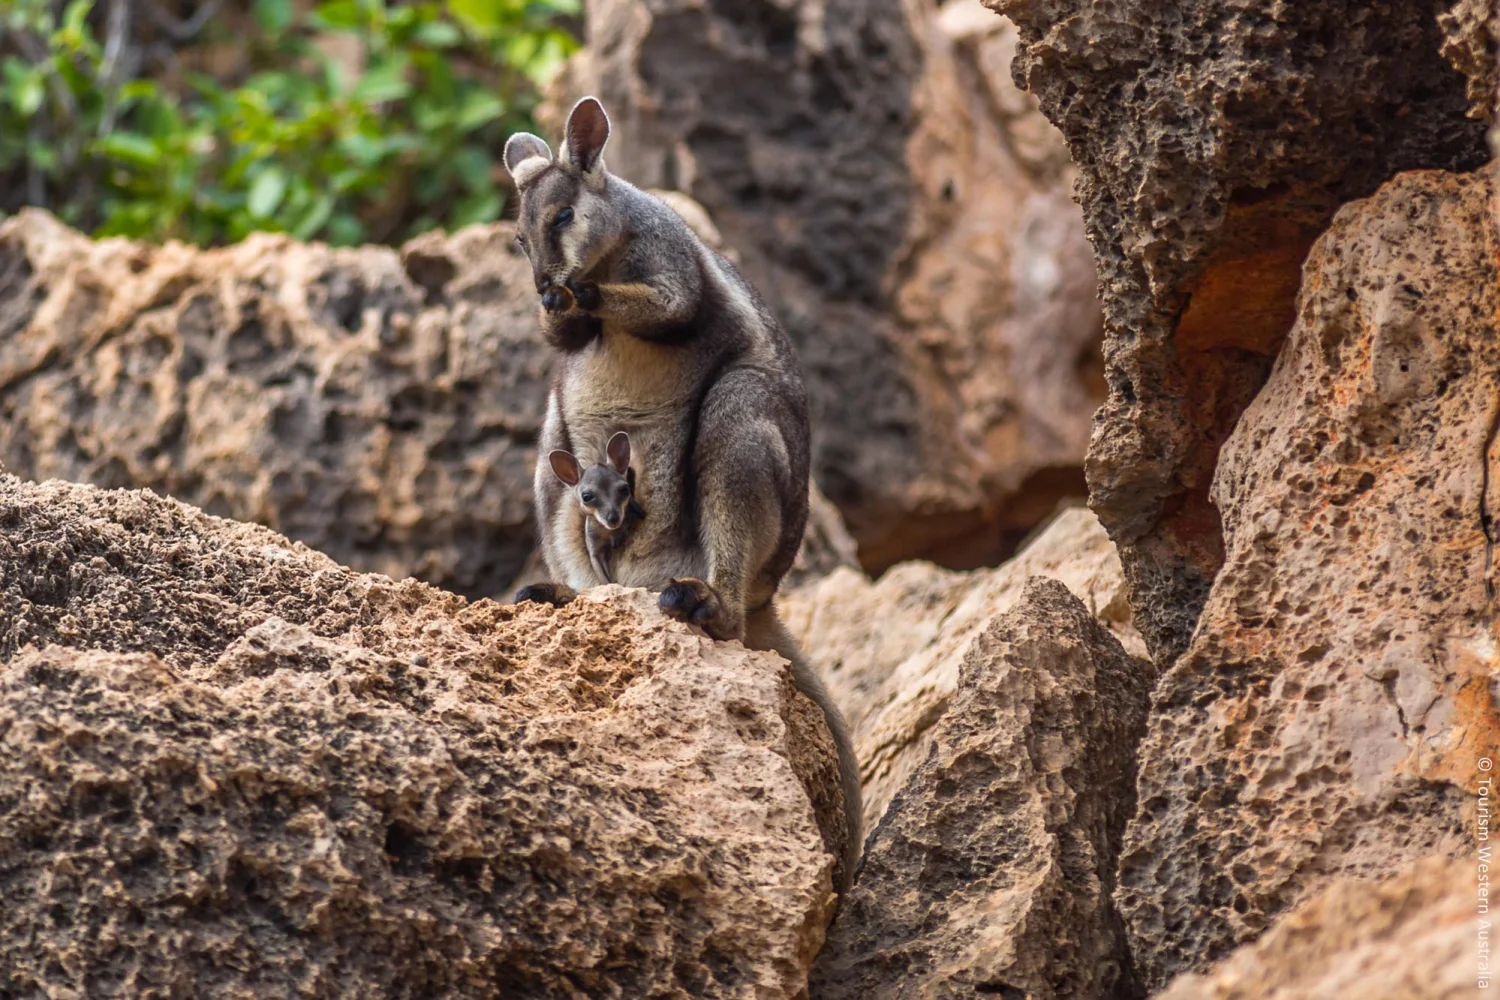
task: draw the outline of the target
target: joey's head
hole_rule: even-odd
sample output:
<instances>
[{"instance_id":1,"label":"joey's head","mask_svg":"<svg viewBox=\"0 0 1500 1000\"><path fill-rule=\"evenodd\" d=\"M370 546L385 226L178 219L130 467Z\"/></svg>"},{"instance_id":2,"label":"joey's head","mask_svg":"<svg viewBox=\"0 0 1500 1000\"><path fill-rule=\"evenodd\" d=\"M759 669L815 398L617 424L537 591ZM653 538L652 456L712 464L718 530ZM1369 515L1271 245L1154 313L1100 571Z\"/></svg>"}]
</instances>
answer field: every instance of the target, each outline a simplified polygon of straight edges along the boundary
<instances>
[{"instance_id":1,"label":"joey's head","mask_svg":"<svg viewBox=\"0 0 1500 1000\"><path fill-rule=\"evenodd\" d=\"M632 484L629 472L630 450L628 434L619 431L611 439L607 448L608 462L583 468L575 456L566 451L556 450L549 454L549 461L556 476L572 490L586 515L593 516L603 528L612 532L619 529L634 505Z\"/></svg>"},{"instance_id":2,"label":"joey's head","mask_svg":"<svg viewBox=\"0 0 1500 1000\"><path fill-rule=\"evenodd\" d=\"M603 153L610 134L610 122L599 100L586 96L573 107L568 119L560 154L556 158L544 140L527 132L509 137L503 159L521 195L517 240L531 263L538 293L586 277L617 246L624 234L624 222L619 208L611 202Z\"/></svg>"}]
</instances>

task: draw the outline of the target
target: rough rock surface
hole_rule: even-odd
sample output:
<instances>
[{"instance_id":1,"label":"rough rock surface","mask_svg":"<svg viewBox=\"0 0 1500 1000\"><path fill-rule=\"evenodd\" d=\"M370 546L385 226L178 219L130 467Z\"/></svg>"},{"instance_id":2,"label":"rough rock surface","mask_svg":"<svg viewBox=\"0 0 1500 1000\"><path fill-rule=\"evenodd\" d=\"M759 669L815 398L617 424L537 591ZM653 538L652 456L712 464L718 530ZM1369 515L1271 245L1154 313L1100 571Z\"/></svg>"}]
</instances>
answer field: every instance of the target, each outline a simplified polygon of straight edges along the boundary
<instances>
[{"instance_id":1,"label":"rough rock surface","mask_svg":"<svg viewBox=\"0 0 1500 1000\"><path fill-rule=\"evenodd\" d=\"M1344 202L1368 195L1399 171L1417 168L1473 169L1485 160L1483 123L1467 118L1466 80L1439 54L1443 39L1436 18L1453 0L1327 0L1315 3L1124 0L986 0L1018 23L1022 38L1013 69L1066 138L1081 175L1078 191L1099 267L1106 322L1107 402L1098 416L1087 464L1091 504L1121 548L1139 628L1163 667L1185 648L1223 556L1220 524L1207 494L1219 447L1263 382L1295 316L1300 264L1314 239Z\"/></svg>"},{"instance_id":2,"label":"rough rock surface","mask_svg":"<svg viewBox=\"0 0 1500 1000\"><path fill-rule=\"evenodd\" d=\"M1491 685L1499 671L1494 512L1500 509L1500 279L1500 241L1490 223L1492 173L1463 175L1429 171L1402 174L1370 198L1345 206L1309 255L1296 325L1265 387L1226 441L1212 490L1223 517L1227 555L1190 648L1158 684L1149 734L1141 749L1140 809L1128 832L1118 895L1137 959L1154 987L1188 967L1200 968L1267 929L1273 919L1340 874L1384 875L1417 858L1460 849L1464 805L1471 800L1480 756L1500 758L1500 722Z\"/></svg>"},{"instance_id":3,"label":"rough rock surface","mask_svg":"<svg viewBox=\"0 0 1500 1000\"><path fill-rule=\"evenodd\" d=\"M813 991L821 1000L998 996L1048 1000L1108 1000L1137 996L1122 927L1110 898L1120 838L1134 805L1134 749L1144 730L1151 676L1059 581L1034 576L1011 611L993 621L966 651L957 691L933 735L931 752L909 778L869 840L860 875L813 971Z\"/></svg>"},{"instance_id":4,"label":"rough rock surface","mask_svg":"<svg viewBox=\"0 0 1500 1000\"><path fill-rule=\"evenodd\" d=\"M1015 558L998 568L958 574L921 562L900 563L874 582L857 571L841 570L786 595L779 603L783 618L819 672L849 723L863 772L865 827L874 830L895 794L930 753L933 727L944 714L957 688L962 663L987 629L1017 602L1028 579L1039 574L1060 579L1136 655L1144 656L1144 645L1133 630L1119 560L1101 525L1086 509L1076 508L1063 512Z\"/></svg>"},{"instance_id":5,"label":"rough rock surface","mask_svg":"<svg viewBox=\"0 0 1500 1000\"><path fill-rule=\"evenodd\" d=\"M534 547L532 480L550 356L536 326L534 283L507 224L424 236L397 252L386 248L335 249L262 234L230 248L202 252L176 243L156 248L121 240L91 241L41 211L26 211L0 225L0 462L29 479L55 477L112 488L144 487L194 503L215 514L264 524L359 569L419 579L471 596L504 596ZM807 578L851 559L835 512L815 496L816 517L797 578ZM659 192L712 243L720 240L701 207L676 192Z\"/></svg>"},{"instance_id":6,"label":"rough rock surface","mask_svg":"<svg viewBox=\"0 0 1500 1000\"><path fill-rule=\"evenodd\" d=\"M834 855L825 850L817 819L839 822L837 768L820 711L796 692L779 660L708 640L660 617L644 592L605 587L566 609L473 603L415 582L354 573L261 527L222 521L143 491L106 491L55 482L31 485L0 477L0 907L0 992L28 996L643 996L790 997L801 995L831 907Z\"/></svg>"},{"instance_id":7,"label":"rough rock surface","mask_svg":"<svg viewBox=\"0 0 1500 1000\"><path fill-rule=\"evenodd\" d=\"M1339 997L1368 1000L1466 1000L1495 985L1493 958L1480 954L1474 860L1453 861L1441 858L1424 860L1383 882L1344 878L1277 922L1258 942L1240 949L1211 973L1182 975L1157 1000L1332 1000Z\"/></svg>"},{"instance_id":8,"label":"rough rock surface","mask_svg":"<svg viewBox=\"0 0 1500 1000\"><path fill-rule=\"evenodd\" d=\"M1084 495L1081 465L1092 413L1103 397L1095 272L1078 210L1069 197L1073 176L1062 140L1008 76L1016 30L967 0L733 0L592 0L587 6L589 48L561 79L545 121L554 136L577 95L599 93L617 126L607 157L612 167L639 183L681 189L702 202L787 326L802 356L813 406L815 478L848 519L866 569L876 573L902 558L930 558L956 569L995 564L1063 497Z\"/></svg>"},{"instance_id":9,"label":"rough rock surface","mask_svg":"<svg viewBox=\"0 0 1500 1000\"><path fill-rule=\"evenodd\" d=\"M29 479L55 477L112 488L142 487L178 497L215 514L264 524L360 569L419 578L469 595L493 596L516 574L534 545L530 488L550 357L536 327L533 282L504 225L420 238L399 254L387 248L334 249L264 234L212 252L172 243L158 249L122 240L91 241L42 212L27 211L0 225L0 462Z\"/></svg>"},{"instance_id":10,"label":"rough rock surface","mask_svg":"<svg viewBox=\"0 0 1500 1000\"><path fill-rule=\"evenodd\" d=\"M1483 121L1493 121L1495 116L1497 91L1500 86L1500 19L1495 0L1457 0L1438 20L1444 34L1442 53L1452 66L1468 78L1467 94L1470 101L1469 116Z\"/></svg>"}]
</instances>

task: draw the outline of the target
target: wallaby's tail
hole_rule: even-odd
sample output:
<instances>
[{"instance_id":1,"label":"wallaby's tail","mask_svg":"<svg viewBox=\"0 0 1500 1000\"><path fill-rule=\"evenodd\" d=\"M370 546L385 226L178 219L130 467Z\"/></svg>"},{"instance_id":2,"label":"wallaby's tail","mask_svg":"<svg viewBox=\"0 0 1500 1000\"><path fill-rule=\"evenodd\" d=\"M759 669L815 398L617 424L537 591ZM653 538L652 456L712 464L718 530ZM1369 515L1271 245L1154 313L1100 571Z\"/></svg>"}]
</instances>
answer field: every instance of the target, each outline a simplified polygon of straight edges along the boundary
<instances>
[{"instance_id":1,"label":"wallaby's tail","mask_svg":"<svg viewBox=\"0 0 1500 1000\"><path fill-rule=\"evenodd\" d=\"M746 615L746 648L774 651L790 662L793 681L799 690L813 701L823 712L837 750L847 838L841 860L842 872L838 881L840 894L845 895L852 884L862 849L862 801L860 771L847 725L819 677L807 661L795 639L781 621L771 601Z\"/></svg>"}]
</instances>

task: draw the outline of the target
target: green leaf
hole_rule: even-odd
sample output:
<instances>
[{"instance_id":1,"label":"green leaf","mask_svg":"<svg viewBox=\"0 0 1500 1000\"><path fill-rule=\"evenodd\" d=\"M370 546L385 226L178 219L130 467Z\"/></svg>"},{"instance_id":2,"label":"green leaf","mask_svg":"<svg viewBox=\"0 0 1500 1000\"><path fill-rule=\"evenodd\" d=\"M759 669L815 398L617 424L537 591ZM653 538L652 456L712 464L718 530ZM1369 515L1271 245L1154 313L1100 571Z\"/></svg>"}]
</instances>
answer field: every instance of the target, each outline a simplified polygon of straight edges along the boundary
<instances>
[{"instance_id":1,"label":"green leaf","mask_svg":"<svg viewBox=\"0 0 1500 1000\"><path fill-rule=\"evenodd\" d=\"M449 228L455 230L473 224L491 222L498 218L503 203L498 195L493 193L472 196L463 200L454 210L450 219Z\"/></svg>"},{"instance_id":2,"label":"green leaf","mask_svg":"<svg viewBox=\"0 0 1500 1000\"><path fill-rule=\"evenodd\" d=\"M353 213L343 212L333 216L328 225L328 242L338 246L345 246L356 245L363 242L366 230L364 225Z\"/></svg>"},{"instance_id":3,"label":"green leaf","mask_svg":"<svg viewBox=\"0 0 1500 1000\"><path fill-rule=\"evenodd\" d=\"M410 95L412 88L406 77L410 64L409 58L402 54L390 58L374 65L363 74L351 93L351 98L355 101L374 104L400 100Z\"/></svg>"},{"instance_id":4,"label":"green leaf","mask_svg":"<svg viewBox=\"0 0 1500 1000\"><path fill-rule=\"evenodd\" d=\"M265 169L259 173L250 187L247 203L247 209L251 216L257 219L268 219L280 204L287 188L288 178L284 170L276 165Z\"/></svg>"},{"instance_id":5,"label":"green leaf","mask_svg":"<svg viewBox=\"0 0 1500 1000\"><path fill-rule=\"evenodd\" d=\"M419 26L414 33L414 39L424 45L434 48L442 49L459 45L462 41L462 32L452 22L442 21L430 21Z\"/></svg>"},{"instance_id":6,"label":"green leaf","mask_svg":"<svg viewBox=\"0 0 1500 1000\"><path fill-rule=\"evenodd\" d=\"M357 28L365 21L359 4L354 0L329 0L316 7L313 13L314 22L324 27L337 30L351 30Z\"/></svg>"},{"instance_id":7,"label":"green leaf","mask_svg":"<svg viewBox=\"0 0 1500 1000\"><path fill-rule=\"evenodd\" d=\"M37 112L42 105L45 94L44 80L41 73L32 72L14 90L10 96L10 101L20 115L29 117Z\"/></svg>"},{"instance_id":8,"label":"green leaf","mask_svg":"<svg viewBox=\"0 0 1500 1000\"><path fill-rule=\"evenodd\" d=\"M466 93L461 101L455 124L459 130L466 133L498 118L505 110L504 103L495 95L478 90Z\"/></svg>"},{"instance_id":9,"label":"green leaf","mask_svg":"<svg viewBox=\"0 0 1500 1000\"><path fill-rule=\"evenodd\" d=\"M254 14L263 31L268 35L277 35L286 30L292 21L293 11L291 0L255 0Z\"/></svg>"},{"instance_id":10,"label":"green leaf","mask_svg":"<svg viewBox=\"0 0 1500 1000\"><path fill-rule=\"evenodd\" d=\"M73 0L68 5L64 14L62 30L71 33L84 34L86 30L86 21L93 7L93 0Z\"/></svg>"},{"instance_id":11,"label":"green leaf","mask_svg":"<svg viewBox=\"0 0 1500 1000\"><path fill-rule=\"evenodd\" d=\"M474 34L483 37L492 37L514 24L518 12L514 3L506 3L495 0L447 0L448 9L457 20Z\"/></svg>"},{"instance_id":12,"label":"green leaf","mask_svg":"<svg viewBox=\"0 0 1500 1000\"><path fill-rule=\"evenodd\" d=\"M493 187L493 162L489 154L482 148L473 145L462 148L451 160L452 166L468 190L473 191L486 191Z\"/></svg>"},{"instance_id":13,"label":"green leaf","mask_svg":"<svg viewBox=\"0 0 1500 1000\"><path fill-rule=\"evenodd\" d=\"M336 197L331 193L323 193L293 227L292 232L297 239L305 241L312 239L319 234L332 215L336 202Z\"/></svg>"},{"instance_id":14,"label":"green leaf","mask_svg":"<svg viewBox=\"0 0 1500 1000\"><path fill-rule=\"evenodd\" d=\"M155 166L160 160L160 151L156 144L144 136L124 131L115 131L101 138L96 145L96 151L100 155L127 163L146 167Z\"/></svg>"}]
</instances>

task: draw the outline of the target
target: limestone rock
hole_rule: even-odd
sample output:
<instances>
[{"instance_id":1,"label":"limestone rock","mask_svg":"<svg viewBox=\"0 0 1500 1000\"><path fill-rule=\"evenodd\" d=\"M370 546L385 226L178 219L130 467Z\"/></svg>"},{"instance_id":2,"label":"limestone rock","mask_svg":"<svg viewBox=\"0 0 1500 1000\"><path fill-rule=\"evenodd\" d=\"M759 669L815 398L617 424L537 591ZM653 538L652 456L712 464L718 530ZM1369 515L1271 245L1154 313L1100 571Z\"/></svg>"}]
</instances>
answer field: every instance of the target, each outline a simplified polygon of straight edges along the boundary
<instances>
[{"instance_id":1,"label":"limestone rock","mask_svg":"<svg viewBox=\"0 0 1500 1000\"><path fill-rule=\"evenodd\" d=\"M1445 35L1441 51L1445 59L1468 78L1467 95L1470 101L1469 116L1480 120L1494 122L1497 91L1500 86L1500 17L1497 13L1495 0L1456 0L1449 10L1439 15L1438 22Z\"/></svg>"},{"instance_id":2,"label":"limestone rock","mask_svg":"<svg viewBox=\"0 0 1500 1000\"><path fill-rule=\"evenodd\" d=\"M1484 123L1467 118L1466 80L1440 54L1443 38L1435 16L1454 0L1327 0L1311 3L1126 0L986 0L1018 23L1021 40L1013 70L1065 137L1081 173L1078 191L1099 267L1106 322L1107 402L1099 413L1087 462L1091 504L1121 549L1139 628L1163 668L1185 648L1223 558L1222 529L1207 494L1221 444L1260 388L1292 324L1302 260L1342 203L1369 195L1397 172L1416 168L1473 169L1485 161Z\"/></svg>"},{"instance_id":3,"label":"limestone rock","mask_svg":"<svg viewBox=\"0 0 1500 1000\"><path fill-rule=\"evenodd\" d=\"M1454 861L1440 858L1424 860L1383 881L1343 878L1278 922L1256 942L1240 949L1210 973L1181 975L1157 1000L1326 1000L1357 997L1361 1000L1467 1000L1494 986L1493 926L1481 946L1479 919L1494 924L1489 914L1477 913L1475 860Z\"/></svg>"},{"instance_id":4,"label":"limestone rock","mask_svg":"<svg viewBox=\"0 0 1500 1000\"><path fill-rule=\"evenodd\" d=\"M0 462L29 479L62 478L111 488L144 487L194 503L213 514L261 523L361 569L424 580L474 596L496 595L517 572L533 547L531 480L550 355L536 328L534 282L505 225L421 237L399 254L388 248L335 249L264 234L223 249L204 251L174 243L155 248L118 239L93 242L43 213L29 210L0 224Z\"/></svg>"},{"instance_id":5,"label":"limestone rock","mask_svg":"<svg viewBox=\"0 0 1500 1000\"><path fill-rule=\"evenodd\" d=\"M1118 558L1102 527L1085 508L1064 511L1023 552L999 568L959 573L916 562L899 564L874 582L854 570L839 570L809 586L792 591L778 602L783 617L849 722L863 773L866 829L875 829L891 799L930 752L933 726L944 715L957 687L961 666L980 636L1019 599L1027 580L1036 574L1059 578L1135 655L1144 655L1144 646L1133 630Z\"/></svg>"},{"instance_id":6,"label":"limestone rock","mask_svg":"<svg viewBox=\"0 0 1500 1000\"><path fill-rule=\"evenodd\" d=\"M645 592L603 587L563 610L466 601L418 583L356 573L258 526L222 521L153 494L0 478L0 753L0 963L7 992L56 996L612 996L797 997L831 909L833 861L817 823L839 814L833 750L819 710L795 692L780 660L709 640L661 617Z\"/></svg>"},{"instance_id":7,"label":"limestone rock","mask_svg":"<svg viewBox=\"0 0 1500 1000\"><path fill-rule=\"evenodd\" d=\"M907 780L868 843L859 878L813 971L813 991L821 1000L998 996L1051 1000L1108 1000L1136 995L1122 928L1110 898L1119 840L1134 805L1134 748L1145 728L1150 676L1060 581L1033 576L1011 610L991 622L967 649L952 704L934 728L930 752Z\"/></svg>"},{"instance_id":8,"label":"limestone rock","mask_svg":"<svg viewBox=\"0 0 1500 1000\"><path fill-rule=\"evenodd\" d=\"M598 93L617 126L607 156L612 168L640 184L680 189L701 202L790 332L802 358L813 407L815 477L849 522L865 568L876 573L903 558L929 558L960 570L1000 562L1061 497L1082 497L1081 461L1093 411L1103 397L1096 277L1077 208L1068 197L1074 177L1061 138L1008 77L1016 30L968 0L741 0L589 0L587 49L561 76L542 120L556 136L573 99Z\"/></svg>"},{"instance_id":9,"label":"limestone rock","mask_svg":"<svg viewBox=\"0 0 1500 1000\"><path fill-rule=\"evenodd\" d=\"M1267 384L1225 442L1212 496L1223 517L1227 555L1190 648L1158 685L1150 730L1141 750L1140 807L1127 835L1118 895L1137 958L1154 987L1185 968L1201 968L1266 930L1276 917L1341 874L1383 875L1423 856L1460 851L1480 756L1500 757L1500 722L1492 688L1498 670L1494 511L1500 510L1500 336L1499 242L1489 220L1493 175L1487 169L1467 176L1427 170L1400 175L1370 198L1344 207L1308 257L1295 326Z\"/></svg>"}]
</instances>

